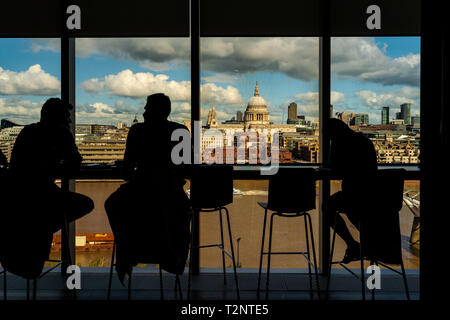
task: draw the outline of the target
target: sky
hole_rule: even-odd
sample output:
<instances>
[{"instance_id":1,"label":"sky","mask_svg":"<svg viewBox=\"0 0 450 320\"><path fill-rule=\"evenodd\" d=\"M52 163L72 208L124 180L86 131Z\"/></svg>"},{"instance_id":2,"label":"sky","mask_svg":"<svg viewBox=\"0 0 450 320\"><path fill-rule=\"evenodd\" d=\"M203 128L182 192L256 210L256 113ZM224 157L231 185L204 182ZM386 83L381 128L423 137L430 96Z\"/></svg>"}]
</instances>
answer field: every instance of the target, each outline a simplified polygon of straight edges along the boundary
<instances>
[{"instance_id":1,"label":"sky","mask_svg":"<svg viewBox=\"0 0 450 320\"><path fill-rule=\"evenodd\" d=\"M114 38L94 39L76 39L76 123L116 124L119 120L130 124L135 116L141 121L146 95L163 91L172 99L171 121L190 120L190 38ZM318 122L318 59L319 55L318 38L273 38L201 38L201 97L202 119L206 118L209 107L214 104L220 122L232 118L238 110L244 111L258 81L260 95L266 100L271 120L275 123L286 123L287 107L292 101L298 103L298 112L313 122ZM349 111L369 114L370 123L380 124L382 106L389 106L392 119L402 103L412 103L412 115L418 115L420 102L420 37L393 37L361 38L333 38L331 48L331 99L335 111ZM40 109L47 98L60 96L60 39L0 39L0 119L7 119L22 124L38 121Z\"/></svg>"}]
</instances>

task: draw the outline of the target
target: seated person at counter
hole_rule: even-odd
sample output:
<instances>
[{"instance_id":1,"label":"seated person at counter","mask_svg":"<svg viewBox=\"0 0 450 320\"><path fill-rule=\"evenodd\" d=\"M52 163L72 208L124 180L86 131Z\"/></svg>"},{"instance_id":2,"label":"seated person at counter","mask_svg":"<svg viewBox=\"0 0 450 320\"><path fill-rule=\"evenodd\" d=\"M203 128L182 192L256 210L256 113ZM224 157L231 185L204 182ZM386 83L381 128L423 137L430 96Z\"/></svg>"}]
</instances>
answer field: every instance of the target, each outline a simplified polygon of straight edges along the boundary
<instances>
[{"instance_id":1,"label":"seated person at counter","mask_svg":"<svg viewBox=\"0 0 450 320\"><path fill-rule=\"evenodd\" d=\"M345 263L360 259L360 251L359 244L352 236L344 220L339 213L345 213L351 223L357 228L359 227L360 216L367 204L364 199L368 199L370 195L370 190L371 176L375 174L377 170L377 158L375 149L371 141L362 134L351 130L343 121L336 119L329 119L326 128L328 136L330 137L331 143L329 163L330 169L342 174L342 190L331 195L324 205L325 206L323 211L327 216L332 227L335 220L335 232L343 239L347 246L346 252L342 262Z\"/></svg>"},{"instance_id":2,"label":"seated person at counter","mask_svg":"<svg viewBox=\"0 0 450 320\"><path fill-rule=\"evenodd\" d=\"M58 98L50 98L43 105L39 122L24 126L17 138L11 155L10 168L10 187L8 191L8 210L1 215L8 222L7 228L17 233L6 239L15 239L7 244L9 255L2 257L2 263L7 262L7 269L20 275L25 272L29 264L20 260L27 259L27 253L22 251L26 248L32 251L32 246L40 244L38 249L33 251L34 258L39 260L38 265L47 259L53 234L62 228L65 221L72 222L84 216L93 210L94 204L90 198L84 195L62 189L55 184L55 179L59 176L70 175L79 170L82 159L75 144L74 138L70 130L70 111L73 107ZM17 246L24 246L20 250Z\"/></svg>"},{"instance_id":3,"label":"seated person at counter","mask_svg":"<svg viewBox=\"0 0 450 320\"><path fill-rule=\"evenodd\" d=\"M177 129L189 130L184 126L166 119L171 111L171 102L168 96L160 93L147 96L147 101L143 115L145 122L134 124L130 129L127 140L123 166L126 183L122 185L105 201L105 209L117 243L116 267L120 280L123 281L125 274L131 274L132 267L138 263L157 263L166 271L177 274L183 274L188 253L189 239L190 204L189 200L183 189L185 182L180 172L179 167L172 162L171 155L172 149L179 142L171 140L172 132Z\"/></svg>"}]
</instances>

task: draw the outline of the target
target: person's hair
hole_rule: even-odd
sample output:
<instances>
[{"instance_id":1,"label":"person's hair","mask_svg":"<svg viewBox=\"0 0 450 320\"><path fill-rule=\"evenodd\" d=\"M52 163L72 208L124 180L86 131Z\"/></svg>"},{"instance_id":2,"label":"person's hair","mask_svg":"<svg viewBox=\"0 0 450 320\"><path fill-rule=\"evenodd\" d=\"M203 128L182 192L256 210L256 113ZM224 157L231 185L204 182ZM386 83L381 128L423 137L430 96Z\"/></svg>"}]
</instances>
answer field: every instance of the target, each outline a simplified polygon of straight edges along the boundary
<instances>
[{"instance_id":1,"label":"person's hair","mask_svg":"<svg viewBox=\"0 0 450 320\"><path fill-rule=\"evenodd\" d=\"M353 132L349 127L347 124L340 120L335 118L331 118L330 120L329 118L326 124L326 131L330 137L341 136L348 135L352 133Z\"/></svg>"},{"instance_id":2,"label":"person's hair","mask_svg":"<svg viewBox=\"0 0 450 320\"><path fill-rule=\"evenodd\" d=\"M171 112L171 102L169 97L162 93L157 93L155 94L149 95L147 98L147 103L146 108L150 108L150 113L151 111L152 116L157 116L155 117L166 119L169 115Z\"/></svg>"},{"instance_id":3,"label":"person's hair","mask_svg":"<svg viewBox=\"0 0 450 320\"><path fill-rule=\"evenodd\" d=\"M66 116L70 111L73 107L69 104L63 101L59 98L49 98L44 104L41 110L41 122L46 123L59 123L66 118Z\"/></svg>"}]
</instances>

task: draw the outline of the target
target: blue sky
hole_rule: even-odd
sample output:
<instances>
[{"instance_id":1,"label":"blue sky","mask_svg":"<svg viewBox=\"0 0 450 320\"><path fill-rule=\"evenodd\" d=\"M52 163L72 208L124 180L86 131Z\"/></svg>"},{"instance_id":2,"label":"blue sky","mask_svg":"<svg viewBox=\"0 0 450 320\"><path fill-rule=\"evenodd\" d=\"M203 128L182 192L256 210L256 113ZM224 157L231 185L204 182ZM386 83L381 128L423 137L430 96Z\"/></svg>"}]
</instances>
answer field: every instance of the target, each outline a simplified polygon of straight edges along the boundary
<instances>
[{"instance_id":1,"label":"blue sky","mask_svg":"<svg viewBox=\"0 0 450 320\"><path fill-rule=\"evenodd\" d=\"M146 95L156 92L163 91L171 97L173 105L171 119L177 121L188 120L190 111L190 92L189 39L81 39L77 40L76 79L77 123L115 123L119 121L131 122L135 114L142 115ZM288 103L295 101L299 106L299 113L317 122L318 110L318 38L208 38L201 41L202 115L206 115L209 105L215 104L219 120L230 119L239 109L243 112L258 80L261 95L267 102L272 122L285 123ZM413 106L413 115L419 112L420 37L404 37L400 38L380 37L376 38L333 38L332 43L332 101L335 111L348 110L359 113L369 113L370 123L379 123L381 106L389 105L392 118L402 102L410 102ZM0 39L0 118L6 118L24 124L38 120L39 108L48 97L59 96L58 82L60 78L60 56L58 39Z\"/></svg>"}]
</instances>

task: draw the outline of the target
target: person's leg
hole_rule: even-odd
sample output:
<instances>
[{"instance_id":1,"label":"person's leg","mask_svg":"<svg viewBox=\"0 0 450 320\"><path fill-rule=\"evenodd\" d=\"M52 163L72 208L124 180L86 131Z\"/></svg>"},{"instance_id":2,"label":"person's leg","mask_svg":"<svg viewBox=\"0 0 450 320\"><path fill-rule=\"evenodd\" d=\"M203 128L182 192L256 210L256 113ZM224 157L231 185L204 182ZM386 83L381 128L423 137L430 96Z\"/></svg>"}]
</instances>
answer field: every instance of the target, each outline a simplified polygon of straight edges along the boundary
<instances>
[{"instance_id":1,"label":"person's leg","mask_svg":"<svg viewBox=\"0 0 450 320\"><path fill-rule=\"evenodd\" d=\"M51 215L49 224L52 231L56 232L62 228L64 223L64 214L68 223L73 222L91 212L94 208L94 202L88 197L78 193L62 190L59 188L54 188L51 193L51 198L52 205L48 207L50 216Z\"/></svg>"},{"instance_id":2,"label":"person's leg","mask_svg":"<svg viewBox=\"0 0 450 320\"><path fill-rule=\"evenodd\" d=\"M332 228L335 221L335 230L337 234L341 237L348 246L354 246L356 242L353 238L347 226L345 221L339 213L345 211L345 206L343 196L341 191L340 191L330 196L330 197L326 203L324 212L331 223Z\"/></svg>"}]
</instances>

